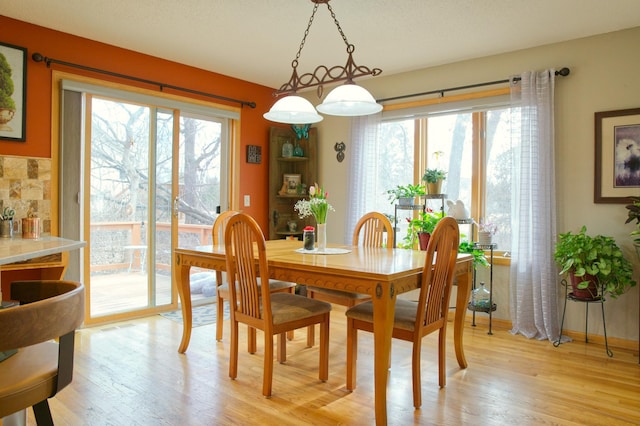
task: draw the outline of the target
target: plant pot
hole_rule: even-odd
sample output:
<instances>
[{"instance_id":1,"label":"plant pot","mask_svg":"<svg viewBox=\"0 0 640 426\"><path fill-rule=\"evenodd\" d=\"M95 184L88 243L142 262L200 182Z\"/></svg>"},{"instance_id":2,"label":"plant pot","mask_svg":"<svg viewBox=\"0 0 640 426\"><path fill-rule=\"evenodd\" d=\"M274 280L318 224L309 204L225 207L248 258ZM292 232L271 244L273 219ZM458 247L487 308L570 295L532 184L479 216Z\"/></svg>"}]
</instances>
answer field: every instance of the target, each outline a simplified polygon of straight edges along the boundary
<instances>
[{"instance_id":1,"label":"plant pot","mask_svg":"<svg viewBox=\"0 0 640 426\"><path fill-rule=\"evenodd\" d=\"M419 249L426 252L430 238L430 233L423 232L419 232L418 234L417 232L419 247Z\"/></svg>"},{"instance_id":2,"label":"plant pot","mask_svg":"<svg viewBox=\"0 0 640 426\"><path fill-rule=\"evenodd\" d=\"M569 275L572 287L572 296L577 299L590 300L595 299L598 295L598 291L597 280L595 276L589 275L585 275L581 277L576 277L573 272L570 272ZM578 288L578 284L583 281L589 281L588 287L583 289Z\"/></svg>"},{"instance_id":3,"label":"plant pot","mask_svg":"<svg viewBox=\"0 0 640 426\"><path fill-rule=\"evenodd\" d=\"M1 221L0 222L0 237L5 238L12 238L13 236L13 220L3 220Z\"/></svg>"},{"instance_id":4,"label":"plant pot","mask_svg":"<svg viewBox=\"0 0 640 426\"><path fill-rule=\"evenodd\" d=\"M414 197L409 198L407 197L403 197L398 199L398 204L401 206L412 206L414 203Z\"/></svg>"},{"instance_id":5,"label":"plant pot","mask_svg":"<svg viewBox=\"0 0 640 426\"><path fill-rule=\"evenodd\" d=\"M485 231L478 231L478 244L481 245L491 245L492 243L492 236L491 232Z\"/></svg>"},{"instance_id":6,"label":"plant pot","mask_svg":"<svg viewBox=\"0 0 640 426\"><path fill-rule=\"evenodd\" d=\"M439 181L433 183L429 181L426 185L427 193L432 195L437 194L441 194L442 183L443 181L441 180L437 180Z\"/></svg>"}]
</instances>

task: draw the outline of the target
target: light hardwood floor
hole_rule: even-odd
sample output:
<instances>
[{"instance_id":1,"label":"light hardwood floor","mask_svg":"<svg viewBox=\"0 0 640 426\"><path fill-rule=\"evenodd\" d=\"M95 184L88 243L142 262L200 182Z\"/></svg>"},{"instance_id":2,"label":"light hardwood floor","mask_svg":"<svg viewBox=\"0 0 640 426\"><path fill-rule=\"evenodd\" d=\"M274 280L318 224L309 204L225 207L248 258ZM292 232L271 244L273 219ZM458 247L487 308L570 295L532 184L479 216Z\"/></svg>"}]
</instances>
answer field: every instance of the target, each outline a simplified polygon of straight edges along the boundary
<instances>
[{"instance_id":1,"label":"light hardwood floor","mask_svg":"<svg viewBox=\"0 0 640 426\"><path fill-rule=\"evenodd\" d=\"M329 380L324 384L317 380L318 348L305 349L306 331L297 332L294 341L288 343L288 363L274 365L273 398L267 399L261 395L262 371L262 333L258 333L258 353L250 356L246 351L246 330L242 327L238 379L233 381L228 378L229 334L227 321L223 342L215 342L215 325L194 328L190 345L185 355L177 353L182 325L157 315L141 319L80 330L77 334L74 382L50 402L56 425L373 425L372 336L365 332L359 334L358 387L352 394L345 389L345 318L343 309L336 305L332 313ZM389 425L640 425L640 369L637 351L614 348L614 358L608 358L602 345L575 341L556 348L548 341L537 341L511 335L505 327L494 322L494 335L489 336L483 318L478 318L478 327L465 326L464 344L469 367L461 371L456 361L449 327L447 353L447 387L439 389L437 383L437 335L428 336L424 341L422 370L423 406L417 411L412 406L410 344L394 340L388 392ZM28 424L35 424L30 410Z\"/></svg>"}]
</instances>

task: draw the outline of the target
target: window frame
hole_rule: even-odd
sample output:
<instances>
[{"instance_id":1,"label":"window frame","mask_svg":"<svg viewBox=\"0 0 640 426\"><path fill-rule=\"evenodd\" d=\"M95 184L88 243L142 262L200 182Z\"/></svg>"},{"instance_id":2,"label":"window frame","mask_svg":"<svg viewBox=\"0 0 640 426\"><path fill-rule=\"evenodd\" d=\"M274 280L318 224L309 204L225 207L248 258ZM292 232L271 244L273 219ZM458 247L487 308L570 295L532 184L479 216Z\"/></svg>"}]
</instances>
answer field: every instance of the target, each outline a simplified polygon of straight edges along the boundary
<instances>
[{"instance_id":1,"label":"window frame","mask_svg":"<svg viewBox=\"0 0 640 426\"><path fill-rule=\"evenodd\" d=\"M468 112L472 113L472 168L471 205L469 209L471 217L479 218L485 216L486 206L486 200L484 196L487 187L486 164L487 159L486 120L487 110L510 107L509 96L509 87L454 95L433 99L426 99L389 105L384 106L382 121L393 121L413 119L415 124L414 141L414 182L422 182L422 172L429 166L428 153L428 123L429 117L439 113L450 112L451 114ZM494 250L494 264L502 264L506 265L510 264L509 250ZM473 105L483 106L473 110Z\"/></svg>"}]
</instances>

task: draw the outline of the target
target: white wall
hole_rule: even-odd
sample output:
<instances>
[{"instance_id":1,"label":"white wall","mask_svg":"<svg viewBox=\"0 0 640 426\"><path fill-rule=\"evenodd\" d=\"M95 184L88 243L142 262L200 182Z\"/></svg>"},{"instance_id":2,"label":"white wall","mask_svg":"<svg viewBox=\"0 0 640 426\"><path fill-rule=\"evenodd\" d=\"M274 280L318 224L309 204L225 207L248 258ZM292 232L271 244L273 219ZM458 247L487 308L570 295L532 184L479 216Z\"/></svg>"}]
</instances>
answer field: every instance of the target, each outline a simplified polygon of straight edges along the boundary
<instances>
[{"instance_id":1,"label":"white wall","mask_svg":"<svg viewBox=\"0 0 640 426\"><path fill-rule=\"evenodd\" d=\"M567 67L571 69L570 76L556 78L556 144L558 232L577 231L583 224L587 226L589 233L613 236L634 263L636 280L640 270L628 233L633 230L633 225L625 225L626 210L622 204L594 204L594 112L640 107L640 57L637 53L640 45L640 27L633 29L473 60L395 75L381 76L357 81L379 99L394 96L501 79L523 71ZM337 209L328 217L328 241L333 242L345 242L343 213L348 210L346 179L351 143L349 139L349 118L326 117L319 125L319 182L329 190L331 204ZM639 303L639 292L637 287L616 300L607 300L605 305L608 336L638 341ZM508 268L499 268L494 277L495 297L499 306L496 317L508 319ZM569 304L564 328L584 332L584 304ZM589 333L602 334L602 322L599 306L592 305L589 314ZM337 163L334 146L339 140L346 143L345 161ZM307 96L315 104L320 103L314 93ZM425 55L429 52L415 52Z\"/></svg>"}]
</instances>

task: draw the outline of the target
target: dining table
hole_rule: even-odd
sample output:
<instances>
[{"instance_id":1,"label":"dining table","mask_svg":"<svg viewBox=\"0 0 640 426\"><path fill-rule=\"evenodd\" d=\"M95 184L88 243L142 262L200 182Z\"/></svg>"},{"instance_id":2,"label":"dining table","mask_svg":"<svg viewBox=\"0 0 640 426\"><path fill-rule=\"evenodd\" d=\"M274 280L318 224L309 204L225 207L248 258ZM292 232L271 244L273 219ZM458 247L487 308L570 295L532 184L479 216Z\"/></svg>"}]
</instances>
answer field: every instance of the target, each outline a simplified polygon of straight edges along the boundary
<instances>
[{"instance_id":1,"label":"dining table","mask_svg":"<svg viewBox=\"0 0 640 426\"><path fill-rule=\"evenodd\" d=\"M326 253L303 250L301 241L281 240L266 241L266 252L270 278L302 284L371 295L374 315L374 369L375 417L377 425L387 425L387 403L388 363L390 352L396 295L410 291L420 287L426 255L425 251L396 248L392 249L328 244ZM190 287L190 271L192 267L226 271L225 247L208 245L191 248L174 248L174 260L177 271L176 278L183 320L183 332L178 351L184 354L189 344L192 325L192 307ZM472 285L473 257L469 254L459 254L454 272L454 282L457 286L453 329L455 354L460 368L467 368L463 347L463 330L468 300Z\"/></svg>"}]
</instances>

